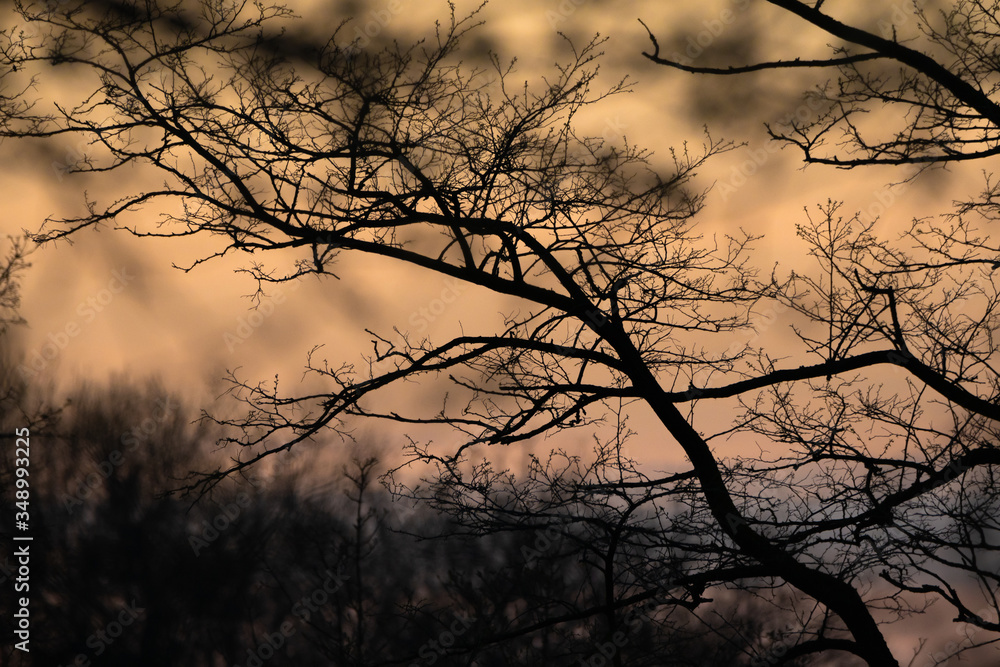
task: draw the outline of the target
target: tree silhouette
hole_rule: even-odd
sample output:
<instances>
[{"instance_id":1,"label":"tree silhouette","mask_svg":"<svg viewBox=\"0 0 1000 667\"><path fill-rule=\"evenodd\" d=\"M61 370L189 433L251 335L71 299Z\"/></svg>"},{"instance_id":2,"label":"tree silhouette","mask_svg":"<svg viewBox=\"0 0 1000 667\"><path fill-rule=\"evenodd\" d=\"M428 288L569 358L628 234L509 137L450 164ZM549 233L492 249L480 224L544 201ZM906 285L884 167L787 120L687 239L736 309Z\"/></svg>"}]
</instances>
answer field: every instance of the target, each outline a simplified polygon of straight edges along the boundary
<instances>
[{"instance_id":1,"label":"tree silhouette","mask_svg":"<svg viewBox=\"0 0 1000 667\"><path fill-rule=\"evenodd\" d=\"M69 172L116 173L140 164L163 183L147 190L127 189L111 202L89 202L86 216L48 221L36 239L47 243L111 221L139 236L206 236L220 241L215 257L237 251L256 255L247 269L261 289L312 274L333 275L338 255L349 253L381 256L516 302L500 328L434 341L410 333L374 335L368 372L311 358L307 370L328 389L297 396L233 377L234 393L249 406L245 418L218 420L237 432L223 439L237 450L235 462L191 481L203 493L270 456L342 428L345 419L357 417L455 429L462 443L450 448L414 439L408 453L435 470L425 485L397 489L453 510L464 525L494 533L518 517L526 528L553 524L563 539L591 539L578 547L594 567L580 575L593 589L574 610L504 627L495 638L515 639L565 621L590 619L594 640L605 648L640 602L657 618L710 603L705 590L732 590L778 609L795 599L794 628L762 637L743 652L773 664L817 655L876 665L898 665L879 624L910 613L913 594L938 596L955 606L959 619L994 633L1000 626L976 608L996 609L996 577L983 559L993 552L998 378L992 366L998 299L991 273L995 252L959 218L952 231L935 228L944 245L905 251L873 237L869 228L829 204L798 227L818 263L817 273L758 281L749 255L753 237L744 233L715 242L701 238L693 221L705 199L691 181L709 158L732 147L707 135L701 148L674 151L672 168L658 171L645 150L578 134L575 123L589 106L630 89L626 81L598 90L596 72L602 42L567 47L568 61L537 85L520 85L512 65L494 56L488 69L463 66L459 46L477 19L454 17L422 43L368 52L338 33L306 57L287 58L267 46L290 15L280 6L125 2L130 11L105 13L69 1L54 8L17 5L30 31L3 33L8 85L64 67L93 78L78 104L45 110L25 93L3 97L1 135L18 139L81 135L95 150ZM885 98L911 102L933 119L912 126L940 139L864 143L860 164L883 157L896 164L968 150L971 157L991 154L989 99L970 80L986 69L947 67L896 42L846 29L815 6L773 0L814 24L874 52L844 52L818 64L843 67L850 78L821 124L786 135L812 158L829 122L848 127L861 106ZM524 488L477 458L489 446L506 446L575 427L598 437L597 469L563 478L543 465ZM627 432L605 427L634 403L652 412L690 467L655 479L617 454ZM752 344L731 346L769 298L801 317L798 356L792 363ZM450 384L437 413L405 414L375 396L390 386L433 379ZM926 76L877 89L859 67L892 57ZM735 433L750 435L777 452L721 460L710 442ZM706 421L719 422L711 403L740 402L733 425L706 436ZM444 654L479 651L491 640L477 633ZM990 39L993 12L969 4ZM965 575L981 584L976 604L966 598ZM161 219L143 222L135 212L154 206ZM905 372L898 383L883 382L886 368ZM817 66L817 62L793 61L760 67Z\"/></svg>"},{"instance_id":2,"label":"tree silhouette","mask_svg":"<svg viewBox=\"0 0 1000 667\"><path fill-rule=\"evenodd\" d=\"M827 333L801 339L817 354L863 367L874 343L892 347L890 362L908 371L910 387L890 392L871 382L828 391L821 419L777 393L770 404L757 404L748 412L761 434L799 442L820 459L851 460L864 465L864 476L844 485L869 495L864 521L852 525L852 540L869 542L869 560L884 567L879 576L898 590L943 601L954 609L955 620L989 632L975 641L992 642L998 629L998 582L988 554L995 552L997 490L993 471L1000 458L997 447L998 391L996 356L998 246L989 231L996 218L996 180L986 171L983 193L939 217L914 218L898 243L875 239L872 222L844 221L831 204L818 222L799 229L823 264L826 280L800 276L790 284L817 296L808 307L787 292L786 301ZM986 159L996 154L1000 115L995 82L998 8L995 3L953 2L938 11L898 6L873 29L838 18L839 10L792 0L768 0L837 41L826 58L799 58L719 67L697 66L663 57L653 32L651 61L704 75L738 75L750 72L804 67L835 73L836 80L806 91L824 113L767 129L771 138L800 150L806 163L848 168L876 165L911 166L894 178L907 183L928 169L947 164ZM845 442L844 433L860 434L867 424L885 433L876 451L856 436ZM861 121L865 115L875 115L879 122Z\"/></svg>"},{"instance_id":3,"label":"tree silhouette","mask_svg":"<svg viewBox=\"0 0 1000 667\"><path fill-rule=\"evenodd\" d=\"M330 478L319 484L309 465L291 466L272 477L238 485L223 484L195 503L162 492L194 466L208 466L212 436L206 425L192 426L194 412L156 383L138 384L120 377L106 386L82 385L70 392L70 401L34 467L39 472L31 502L34 535L47 546L32 558L33 649L29 655L13 649L11 596L2 599L7 635L1 646L5 664L131 664L176 665L251 664L254 655L271 665L373 665L421 663L431 655L439 665L468 665L471 656L481 665L531 664L544 660L567 666L601 655L586 613L552 626L548 616L560 600L590 606L597 604L586 565L577 563L577 547L530 552L541 544L533 537L512 540L510 535L462 536L465 527L425 506L408 510L368 480L381 469L371 456L330 468ZM738 648L713 661L718 651L704 631L680 638L675 626L637 615L627 650L637 664L733 665ZM141 444L124 452L119 465L104 467L137 423L153 422ZM544 634L519 631L528 619L546 629ZM3 562L3 577L13 577L10 558ZM359 498L362 503L361 550L357 520ZM14 502L5 496L2 510L12 515ZM125 612L128 625L109 629ZM442 639L455 626L457 643ZM373 444L360 443L357 452L372 452Z\"/></svg>"}]
</instances>

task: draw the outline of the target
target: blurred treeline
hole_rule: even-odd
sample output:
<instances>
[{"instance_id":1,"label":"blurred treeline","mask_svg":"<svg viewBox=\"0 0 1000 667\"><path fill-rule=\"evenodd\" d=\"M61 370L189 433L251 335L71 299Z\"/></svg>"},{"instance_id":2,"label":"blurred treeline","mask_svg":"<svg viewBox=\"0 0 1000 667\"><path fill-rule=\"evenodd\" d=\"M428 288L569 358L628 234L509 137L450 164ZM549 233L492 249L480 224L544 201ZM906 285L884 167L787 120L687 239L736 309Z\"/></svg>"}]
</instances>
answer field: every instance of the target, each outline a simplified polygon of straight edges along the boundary
<instances>
[{"instance_id":1,"label":"blurred treeline","mask_svg":"<svg viewBox=\"0 0 1000 667\"><path fill-rule=\"evenodd\" d=\"M119 378L104 386L83 383L61 400L17 371L17 360L8 353L2 360L0 398L3 440L0 557L2 588L0 663L7 665L185 665L190 667L225 665L469 665L505 667L509 665L747 665L747 639L760 640L768 620L752 608L730 609L725 622L713 623L710 604L693 613L645 614L641 606L620 613L627 624L616 646L600 615L572 616L601 604L603 580L580 544L516 530L474 537L447 517L411 502L395 501L377 478L383 470L372 443L344 449L343 461L325 469L304 456L290 456L255 479L228 480L203 497L171 492L191 482L190 472L215 470L234 454L214 448L219 433L198 418L198 410L156 383ZM15 566L12 556L14 429L31 424L30 573L31 654L14 650ZM570 619L529 633L517 632L556 617Z\"/></svg>"}]
</instances>

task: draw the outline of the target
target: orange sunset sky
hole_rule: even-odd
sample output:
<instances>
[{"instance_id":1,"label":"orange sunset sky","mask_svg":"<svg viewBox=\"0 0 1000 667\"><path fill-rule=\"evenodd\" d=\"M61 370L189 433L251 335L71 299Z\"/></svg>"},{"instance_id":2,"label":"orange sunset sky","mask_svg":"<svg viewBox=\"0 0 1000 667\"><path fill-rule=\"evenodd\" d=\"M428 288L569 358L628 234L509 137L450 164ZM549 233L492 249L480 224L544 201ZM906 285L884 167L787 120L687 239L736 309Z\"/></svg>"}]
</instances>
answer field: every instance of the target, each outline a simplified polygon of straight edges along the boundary
<instances>
[{"instance_id":1,"label":"orange sunset sky","mask_svg":"<svg viewBox=\"0 0 1000 667\"><path fill-rule=\"evenodd\" d=\"M272 289L254 309L252 278L235 270L248 265L248 256L225 257L186 273L177 269L216 249L205 239L141 239L107 228L76 235L72 245L63 242L36 250L24 278L22 315L28 323L13 334L36 383L52 383L63 392L83 379L103 382L122 372L134 378L157 376L198 408L227 409L215 403L224 371L239 368L243 379L263 380L279 374L290 391L300 379L307 352L319 343L330 362L358 362L370 348L368 328L389 337L394 326L443 338L461 326L467 331L486 330L514 305L474 288L371 257L343 256L337 268L339 279L310 277L296 285ZM701 146L706 125L712 136L748 144L712 160L700 174L699 185L712 190L698 224L706 237L744 229L764 236L755 253L755 263L766 275L777 262L779 274L810 267L804 244L794 237L794 225L804 220L803 207L812 207L831 198L845 201L844 212L860 211L864 220L880 214L876 232L891 237L915 216L946 214L952 202L980 189L979 168L925 173L901 189L888 187L911 174L891 169L840 170L816 166L803 170L799 153L772 145L762 124L802 111L799 93L829 76L821 72L765 73L738 78L699 77L649 64L641 55L650 45L640 18L656 33L666 54L692 52L700 64L734 64L782 56L824 54L828 39L780 10L741 0L701 2L644 2L495 0L483 9L477 47L490 46L503 58L518 57L520 77L537 82L567 52L560 31L581 44L597 33L608 37L601 72L608 85L627 75L634 83L632 92L605 101L580 119L583 132L650 148L657 162L667 166L670 146ZM102 178L67 174L61 168L82 150L68 143L0 143L0 189L4 204L0 224L5 235L38 230L47 216L71 215L83 208L83 192L96 199L111 195ZM405 41L432 31L434 20L446 18L447 2L406 0L346 3L293 0L289 3L304 19L295 30L321 34L349 13L357 18L344 29L351 36L371 25L375 41L391 35ZM632 414L632 455L659 470L681 465L680 450L665 442L663 430L642 411ZM896 20L901 35L916 26L898 22L900 2L846 3L841 16L869 29ZM406 384L387 394L403 412L437 407L433 393ZM762 336L781 345L794 345L789 319L779 316ZM393 441L402 431L369 424L360 432ZM83 93L69 71L58 94L69 99ZM725 333L716 343L721 351L739 340ZM456 3L460 17L479 5L465 0ZM704 414L697 426L712 431L712 415ZM892 641L909 646L913 637L900 633Z\"/></svg>"},{"instance_id":2,"label":"orange sunset sky","mask_svg":"<svg viewBox=\"0 0 1000 667\"><path fill-rule=\"evenodd\" d=\"M264 379L277 373L290 382L300 377L306 353L319 343L330 360L357 362L370 346L367 329L390 335L394 326L429 333L488 327L509 304L471 288L370 257L342 257L337 280L312 278L270 292L254 311L252 279L235 271L247 265L249 257L227 257L185 273L171 265L187 265L214 247L204 239L140 239L107 228L76 235L74 242L38 248L23 282L23 314L28 324L15 332L35 379L65 388L82 379L102 380L123 372L136 377L156 375L196 403L212 402L224 370L240 367L243 377ZM632 92L602 102L579 121L587 133L652 149L655 161L667 166L670 147L700 147L706 126L714 137L748 144L712 160L700 174L699 185L712 190L698 225L706 237L744 229L765 236L754 253L757 266L765 273L778 263L779 272L809 267L804 247L794 236L794 225L804 219L803 210L831 198L845 200L844 211L860 211L864 220L881 213L877 230L887 235L914 216L946 212L951 200L981 185L976 175L939 172L923 175L903 189L889 187L905 173L883 169L845 171L821 167L802 169L799 155L770 141L762 123L807 111L797 96L822 73L797 73L794 81L771 72L742 78L698 77L649 64L640 54L650 46L640 18L658 34L664 52L696 54L698 63L723 64L791 54L823 53L826 41L776 9L734 0L700 3L612 3L593 0L538 3L519 1L487 4L476 38L506 58L517 57L522 78L535 82L567 52L560 31L581 44L598 33L608 37L601 72L609 84L627 75L634 83ZM84 191L93 198L111 195L100 177L66 174L64 166L86 149L59 142L39 145L0 143L4 203L3 231L37 230L48 215L70 215L82 209ZM375 39L426 35L447 12L446 2L395 1L346 7L358 17L343 30L349 35L375 32ZM321 31L339 22L327 2L293 2L304 21L295 30ZM871 26L893 19L894 5L879 11L869 3L852 19ZM644 460L670 462L676 454L651 437ZM69 71L59 98L72 99L81 92ZM764 335L787 336L788 322L779 317ZM393 399L416 407L421 392L405 392ZM474 10L478 2L458 2L458 15ZM739 340L718 340L720 350Z\"/></svg>"}]
</instances>

